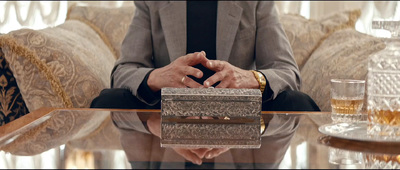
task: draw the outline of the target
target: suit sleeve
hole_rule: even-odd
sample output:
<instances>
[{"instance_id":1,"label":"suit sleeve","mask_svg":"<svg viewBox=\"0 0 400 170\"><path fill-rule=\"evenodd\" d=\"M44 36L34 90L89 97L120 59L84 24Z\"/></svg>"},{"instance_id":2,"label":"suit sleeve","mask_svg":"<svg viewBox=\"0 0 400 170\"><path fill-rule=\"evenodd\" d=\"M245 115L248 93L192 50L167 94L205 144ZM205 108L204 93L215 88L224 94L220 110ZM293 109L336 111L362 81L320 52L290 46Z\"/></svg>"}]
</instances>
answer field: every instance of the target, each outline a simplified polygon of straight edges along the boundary
<instances>
[{"instance_id":1,"label":"suit sleeve","mask_svg":"<svg viewBox=\"0 0 400 170\"><path fill-rule=\"evenodd\" d=\"M300 74L297 65L293 56L292 50L283 28L279 21L278 15L273 1L260 1L256 10L257 22L256 53L255 51L256 59L256 69L262 72L266 77L271 94L268 94L264 93L264 100L268 100L275 99L279 93L285 90L299 90L301 83ZM268 93L268 90L265 91Z\"/></svg>"},{"instance_id":2,"label":"suit sleeve","mask_svg":"<svg viewBox=\"0 0 400 170\"><path fill-rule=\"evenodd\" d=\"M149 8L144 1L135 1L136 10L133 18L121 47L121 56L116 62L111 74L111 88L124 88L129 89L132 93L136 97L143 102L149 105L154 105L160 100L145 100L138 92L139 87L142 83L146 76L150 71L154 69L154 65L152 59L152 48L151 29L149 12Z\"/></svg>"}]
</instances>

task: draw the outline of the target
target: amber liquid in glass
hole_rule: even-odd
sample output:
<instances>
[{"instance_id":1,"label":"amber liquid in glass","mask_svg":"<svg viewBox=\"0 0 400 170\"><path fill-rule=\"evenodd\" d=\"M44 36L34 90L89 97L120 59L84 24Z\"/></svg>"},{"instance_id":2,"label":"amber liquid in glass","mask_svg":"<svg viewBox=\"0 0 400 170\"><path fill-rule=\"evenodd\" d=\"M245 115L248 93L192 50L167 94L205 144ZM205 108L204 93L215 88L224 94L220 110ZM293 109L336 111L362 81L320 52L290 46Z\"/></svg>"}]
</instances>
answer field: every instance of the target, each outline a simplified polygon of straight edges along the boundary
<instances>
[{"instance_id":1,"label":"amber liquid in glass","mask_svg":"<svg viewBox=\"0 0 400 170\"><path fill-rule=\"evenodd\" d=\"M363 105L363 99L331 99L331 102L332 110L334 113L343 114L358 114L361 109Z\"/></svg>"},{"instance_id":2,"label":"amber liquid in glass","mask_svg":"<svg viewBox=\"0 0 400 170\"><path fill-rule=\"evenodd\" d=\"M394 155L384 154L378 155L370 154L366 154L366 160L369 161L382 161L386 163L391 162L393 162L400 163L400 155Z\"/></svg>"},{"instance_id":3,"label":"amber liquid in glass","mask_svg":"<svg viewBox=\"0 0 400 170\"><path fill-rule=\"evenodd\" d=\"M370 122L387 125L393 125L397 126L400 125L400 111L381 110L374 110L373 112L370 110L368 110L368 117Z\"/></svg>"},{"instance_id":4,"label":"amber liquid in glass","mask_svg":"<svg viewBox=\"0 0 400 170\"><path fill-rule=\"evenodd\" d=\"M365 160L365 168L368 169L398 169L398 168L400 164L400 155L379 154L374 154L366 153L364 160Z\"/></svg>"}]
</instances>

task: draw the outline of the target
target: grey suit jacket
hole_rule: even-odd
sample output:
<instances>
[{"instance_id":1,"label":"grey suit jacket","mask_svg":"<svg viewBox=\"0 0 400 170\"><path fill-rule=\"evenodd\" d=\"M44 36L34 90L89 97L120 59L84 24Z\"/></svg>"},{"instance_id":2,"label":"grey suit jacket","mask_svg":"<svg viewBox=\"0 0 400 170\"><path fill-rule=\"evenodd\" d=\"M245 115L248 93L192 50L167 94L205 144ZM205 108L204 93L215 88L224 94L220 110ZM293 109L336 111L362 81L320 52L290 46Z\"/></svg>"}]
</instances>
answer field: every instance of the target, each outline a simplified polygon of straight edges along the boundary
<instances>
[{"instance_id":1,"label":"grey suit jacket","mask_svg":"<svg viewBox=\"0 0 400 170\"><path fill-rule=\"evenodd\" d=\"M301 82L298 68L293 56L291 48L284 31L279 21L273 1L218 1L217 22L216 55L217 60L222 60L227 61L233 65L248 70L256 69L262 72L266 77L273 92L270 96L274 98L282 91L287 89L298 90ZM148 72L154 68L159 68L167 65L179 57L186 55L186 1L135 1L136 9L133 19L126 36L122 44L121 52L121 56L116 63L111 75L112 79L111 86L115 88L128 88L140 100L146 103L137 92L139 86Z\"/></svg>"}]
</instances>

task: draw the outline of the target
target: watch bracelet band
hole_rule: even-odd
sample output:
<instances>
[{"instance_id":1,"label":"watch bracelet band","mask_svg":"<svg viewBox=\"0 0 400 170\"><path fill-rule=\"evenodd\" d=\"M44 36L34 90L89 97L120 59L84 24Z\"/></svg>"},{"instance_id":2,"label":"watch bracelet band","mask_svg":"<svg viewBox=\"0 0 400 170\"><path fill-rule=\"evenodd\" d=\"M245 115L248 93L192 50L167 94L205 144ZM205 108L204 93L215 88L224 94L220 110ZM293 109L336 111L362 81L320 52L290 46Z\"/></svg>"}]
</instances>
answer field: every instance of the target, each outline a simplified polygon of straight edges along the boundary
<instances>
[{"instance_id":1,"label":"watch bracelet band","mask_svg":"<svg viewBox=\"0 0 400 170\"><path fill-rule=\"evenodd\" d=\"M251 70L251 71L254 75L259 84L259 88L262 94L264 92L266 84L266 80L264 76L261 72L255 70ZM264 134L266 127L265 122L262 116L260 116L260 131L261 135Z\"/></svg>"},{"instance_id":2,"label":"watch bracelet band","mask_svg":"<svg viewBox=\"0 0 400 170\"><path fill-rule=\"evenodd\" d=\"M266 85L266 80L264 76L261 72L255 70L251 70L251 71L254 75L259 84L259 88L262 94L264 92Z\"/></svg>"},{"instance_id":3,"label":"watch bracelet band","mask_svg":"<svg viewBox=\"0 0 400 170\"><path fill-rule=\"evenodd\" d=\"M260 118L260 126L261 124L260 131L261 135L264 134L266 128L264 120L262 116Z\"/></svg>"}]
</instances>

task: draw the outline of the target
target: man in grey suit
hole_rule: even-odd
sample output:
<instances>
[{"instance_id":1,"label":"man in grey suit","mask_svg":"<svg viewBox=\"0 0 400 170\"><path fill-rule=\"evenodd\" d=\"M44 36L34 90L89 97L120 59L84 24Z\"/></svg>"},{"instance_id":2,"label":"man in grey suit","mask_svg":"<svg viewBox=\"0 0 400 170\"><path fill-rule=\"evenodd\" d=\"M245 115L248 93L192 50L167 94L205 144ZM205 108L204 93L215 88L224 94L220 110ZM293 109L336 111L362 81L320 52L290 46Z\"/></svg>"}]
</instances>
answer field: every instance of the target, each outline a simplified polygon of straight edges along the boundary
<instances>
[{"instance_id":1,"label":"man in grey suit","mask_svg":"<svg viewBox=\"0 0 400 170\"><path fill-rule=\"evenodd\" d=\"M282 27L279 21L273 1L150 1L135 1L136 10L131 24L122 45L121 56L116 63L112 73L111 89L105 89L92 103L91 107L100 108L153 109L160 109L160 89L164 87L199 88L207 88L213 86L217 88L247 88L260 89L263 96L262 110L289 111L319 111L318 105L307 95L298 91L301 83L300 74L289 43ZM201 163L201 158L206 157L212 158L227 150L214 149L196 153L195 158L188 159L195 163ZM156 135L153 127L154 123L148 122L150 132ZM180 155L187 154L194 153L190 150L186 150Z\"/></svg>"}]
</instances>

